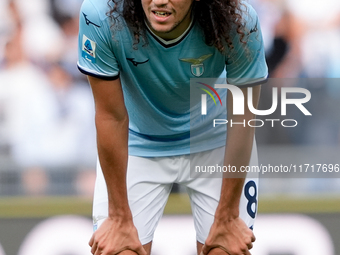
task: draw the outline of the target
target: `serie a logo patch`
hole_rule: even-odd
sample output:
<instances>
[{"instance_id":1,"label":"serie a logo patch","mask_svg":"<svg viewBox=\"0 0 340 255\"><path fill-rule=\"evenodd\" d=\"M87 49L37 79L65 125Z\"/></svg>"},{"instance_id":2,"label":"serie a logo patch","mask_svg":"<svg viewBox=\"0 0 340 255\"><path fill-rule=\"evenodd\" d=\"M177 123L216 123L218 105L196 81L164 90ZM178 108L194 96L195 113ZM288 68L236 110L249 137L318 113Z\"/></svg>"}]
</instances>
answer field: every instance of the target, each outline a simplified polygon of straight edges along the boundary
<instances>
[{"instance_id":1,"label":"serie a logo patch","mask_svg":"<svg viewBox=\"0 0 340 255\"><path fill-rule=\"evenodd\" d=\"M84 35L83 34L82 43L82 57L91 62L91 63L95 63L96 61L96 43Z\"/></svg>"}]
</instances>

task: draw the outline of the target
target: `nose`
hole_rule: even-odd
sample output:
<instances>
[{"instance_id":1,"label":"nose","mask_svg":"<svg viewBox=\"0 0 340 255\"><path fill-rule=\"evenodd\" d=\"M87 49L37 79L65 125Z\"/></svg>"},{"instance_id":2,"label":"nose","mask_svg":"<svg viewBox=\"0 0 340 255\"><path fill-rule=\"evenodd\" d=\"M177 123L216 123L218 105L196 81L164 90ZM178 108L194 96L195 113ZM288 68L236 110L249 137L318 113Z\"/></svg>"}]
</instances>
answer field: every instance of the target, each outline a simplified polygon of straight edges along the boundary
<instances>
[{"instance_id":1,"label":"nose","mask_svg":"<svg viewBox=\"0 0 340 255\"><path fill-rule=\"evenodd\" d=\"M157 6L163 6L167 4L168 4L169 0L152 0L153 3Z\"/></svg>"}]
</instances>

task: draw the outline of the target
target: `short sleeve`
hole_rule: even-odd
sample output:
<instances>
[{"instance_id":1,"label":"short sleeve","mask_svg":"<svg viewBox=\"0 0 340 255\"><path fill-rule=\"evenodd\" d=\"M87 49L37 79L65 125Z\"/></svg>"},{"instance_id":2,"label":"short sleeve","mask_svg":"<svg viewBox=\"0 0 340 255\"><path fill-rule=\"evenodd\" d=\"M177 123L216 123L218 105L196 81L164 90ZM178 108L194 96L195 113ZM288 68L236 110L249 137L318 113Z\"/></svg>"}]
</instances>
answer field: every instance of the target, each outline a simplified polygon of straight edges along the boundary
<instances>
[{"instance_id":1,"label":"short sleeve","mask_svg":"<svg viewBox=\"0 0 340 255\"><path fill-rule=\"evenodd\" d=\"M243 39L240 34L235 32L232 41L234 47L227 52L226 57L226 62L227 80L229 84L240 86L251 86L263 83L267 78L268 74L268 70L265 58L264 47L260 24L257 14L253 8L249 5L245 4L246 10L243 14L243 19L245 23L245 29Z\"/></svg>"},{"instance_id":2,"label":"short sleeve","mask_svg":"<svg viewBox=\"0 0 340 255\"><path fill-rule=\"evenodd\" d=\"M107 80L113 80L119 77L119 67L113 51L112 36L106 14L108 10L100 6L95 6L91 0L85 0L82 5L80 12L79 23L78 52L78 69L84 74Z\"/></svg>"}]
</instances>

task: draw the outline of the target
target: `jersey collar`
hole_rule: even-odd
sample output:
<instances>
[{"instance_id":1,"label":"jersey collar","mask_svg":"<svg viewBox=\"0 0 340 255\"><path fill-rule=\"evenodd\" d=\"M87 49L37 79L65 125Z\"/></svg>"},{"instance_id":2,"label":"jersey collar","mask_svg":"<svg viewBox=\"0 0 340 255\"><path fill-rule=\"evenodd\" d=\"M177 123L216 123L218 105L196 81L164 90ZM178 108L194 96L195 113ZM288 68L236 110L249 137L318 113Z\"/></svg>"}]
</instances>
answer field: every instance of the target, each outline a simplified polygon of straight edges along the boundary
<instances>
[{"instance_id":1,"label":"jersey collar","mask_svg":"<svg viewBox=\"0 0 340 255\"><path fill-rule=\"evenodd\" d=\"M157 35L151 30L146 21L144 21L147 29L149 32L154 38L157 41L164 47L167 48L174 46L180 43L189 33L193 26L194 20L194 18L192 18L190 23L187 29L178 37L174 39L170 40L165 40Z\"/></svg>"}]
</instances>

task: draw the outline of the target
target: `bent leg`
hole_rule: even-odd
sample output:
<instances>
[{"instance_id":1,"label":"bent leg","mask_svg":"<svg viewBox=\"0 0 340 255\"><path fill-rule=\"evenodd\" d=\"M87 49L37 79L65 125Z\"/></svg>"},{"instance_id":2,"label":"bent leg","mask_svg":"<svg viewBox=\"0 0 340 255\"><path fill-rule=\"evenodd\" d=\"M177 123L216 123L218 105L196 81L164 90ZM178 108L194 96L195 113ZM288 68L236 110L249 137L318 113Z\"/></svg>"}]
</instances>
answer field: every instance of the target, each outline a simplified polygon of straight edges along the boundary
<instances>
[{"instance_id":1,"label":"bent leg","mask_svg":"<svg viewBox=\"0 0 340 255\"><path fill-rule=\"evenodd\" d=\"M212 225L214 221L214 215L219 202L222 182L222 178L202 178L190 179L190 181L183 183L186 187L190 197L196 233L197 247L197 251L200 252L205 241L209 234ZM258 178L254 177L246 178L240 200L239 211L240 217L251 230L253 227L257 212L258 192ZM223 162L223 148L219 149L216 149L210 152L200 153L195 157L191 157L191 165L213 165L217 163L222 166ZM215 248L208 254L203 255L213 255L226 254L226 252L218 248ZM255 151L255 156L252 155L250 165L256 165L257 161L256 150ZM220 162L216 162L216 154L221 156ZM215 161L210 161L211 157Z\"/></svg>"},{"instance_id":2,"label":"bent leg","mask_svg":"<svg viewBox=\"0 0 340 255\"><path fill-rule=\"evenodd\" d=\"M166 159L158 158L146 158L129 156L127 176L128 201L133 217L134 226L137 228L139 239L149 255L151 248L151 243L155 229L161 217L171 189L174 176L172 169L168 169L167 166L173 166ZM97 164L97 175L93 209L94 232L108 216L108 202L106 184L99 163ZM119 254L128 255L132 251L124 251Z\"/></svg>"}]
</instances>

